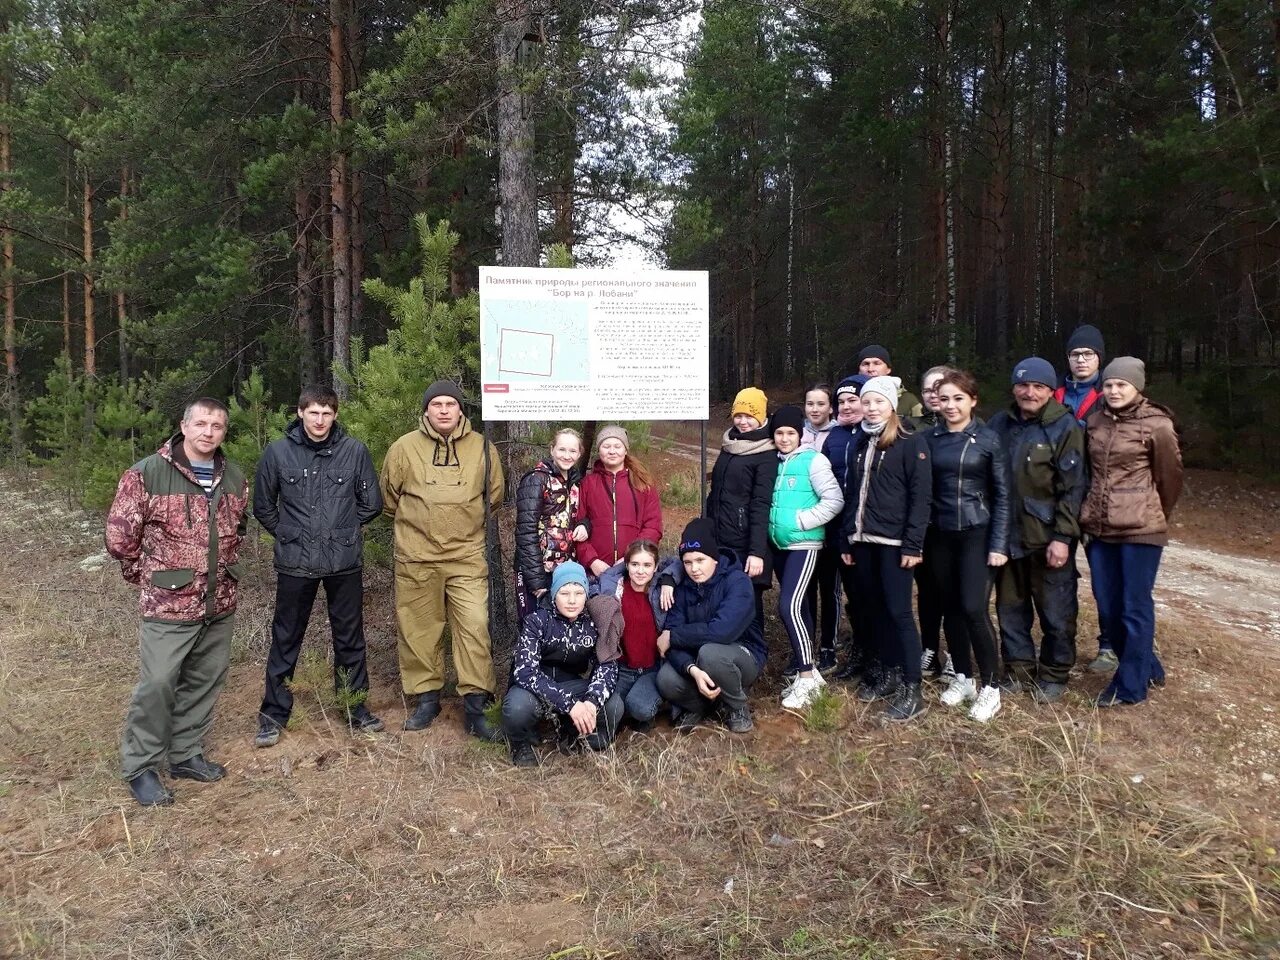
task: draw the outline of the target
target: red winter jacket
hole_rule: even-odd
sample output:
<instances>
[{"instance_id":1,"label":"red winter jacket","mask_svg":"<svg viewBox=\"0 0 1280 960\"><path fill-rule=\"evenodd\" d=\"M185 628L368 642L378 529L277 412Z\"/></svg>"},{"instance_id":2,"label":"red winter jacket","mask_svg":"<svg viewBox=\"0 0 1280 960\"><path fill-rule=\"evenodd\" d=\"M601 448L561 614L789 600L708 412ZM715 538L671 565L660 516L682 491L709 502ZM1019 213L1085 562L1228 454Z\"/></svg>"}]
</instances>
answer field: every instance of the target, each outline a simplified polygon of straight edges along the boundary
<instances>
[{"instance_id":1,"label":"red winter jacket","mask_svg":"<svg viewBox=\"0 0 1280 960\"><path fill-rule=\"evenodd\" d=\"M245 529L248 492L245 474L217 450L214 460L214 485L209 496L200 485L182 452L181 433L123 474L107 518L106 544L109 554L120 561L124 580L141 587L141 618L152 621L186 623L223 617L236 608L239 548Z\"/></svg>"},{"instance_id":2,"label":"red winter jacket","mask_svg":"<svg viewBox=\"0 0 1280 960\"><path fill-rule=\"evenodd\" d=\"M663 530L661 507L656 489L652 487L644 491L633 490L627 469L612 475L598 459L581 484L575 525L589 519L590 537L577 546L577 560L589 571L593 562L598 559L611 566L621 559L632 542L638 539L660 542Z\"/></svg>"}]
</instances>

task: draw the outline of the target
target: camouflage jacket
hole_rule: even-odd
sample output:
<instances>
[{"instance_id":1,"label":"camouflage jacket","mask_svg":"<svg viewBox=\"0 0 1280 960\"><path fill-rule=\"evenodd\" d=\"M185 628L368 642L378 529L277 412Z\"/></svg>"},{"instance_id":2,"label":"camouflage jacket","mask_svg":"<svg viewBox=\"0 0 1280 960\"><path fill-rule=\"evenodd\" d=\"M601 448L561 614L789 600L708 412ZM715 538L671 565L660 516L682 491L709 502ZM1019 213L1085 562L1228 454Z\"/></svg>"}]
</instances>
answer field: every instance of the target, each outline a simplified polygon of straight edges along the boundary
<instances>
[{"instance_id":1,"label":"camouflage jacket","mask_svg":"<svg viewBox=\"0 0 1280 960\"><path fill-rule=\"evenodd\" d=\"M141 586L140 608L143 620L186 623L226 616L234 611L237 597L238 553L247 520L248 492L246 475L219 452L215 452L214 485L208 496L198 482L183 451L181 434L170 439L154 454L133 465L122 477L108 515L105 535L107 551L120 562L125 581Z\"/></svg>"}]
</instances>

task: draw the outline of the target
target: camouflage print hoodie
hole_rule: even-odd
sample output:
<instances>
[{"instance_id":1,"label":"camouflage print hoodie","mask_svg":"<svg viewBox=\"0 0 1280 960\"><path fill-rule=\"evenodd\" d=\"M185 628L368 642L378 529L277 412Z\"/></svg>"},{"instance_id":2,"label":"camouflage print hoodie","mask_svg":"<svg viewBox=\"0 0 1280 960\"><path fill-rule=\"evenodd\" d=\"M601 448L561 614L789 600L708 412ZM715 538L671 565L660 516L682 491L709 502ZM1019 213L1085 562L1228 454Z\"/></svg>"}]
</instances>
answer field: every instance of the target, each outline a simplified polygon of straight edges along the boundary
<instances>
[{"instance_id":1,"label":"camouflage print hoodie","mask_svg":"<svg viewBox=\"0 0 1280 960\"><path fill-rule=\"evenodd\" d=\"M140 608L143 621L186 623L225 616L235 611L238 571L238 550L245 530L248 489L245 474L218 450L214 458L214 484L208 496L197 480L184 453L180 433L123 474L106 521L106 548L120 562L125 581L141 586Z\"/></svg>"}]
</instances>

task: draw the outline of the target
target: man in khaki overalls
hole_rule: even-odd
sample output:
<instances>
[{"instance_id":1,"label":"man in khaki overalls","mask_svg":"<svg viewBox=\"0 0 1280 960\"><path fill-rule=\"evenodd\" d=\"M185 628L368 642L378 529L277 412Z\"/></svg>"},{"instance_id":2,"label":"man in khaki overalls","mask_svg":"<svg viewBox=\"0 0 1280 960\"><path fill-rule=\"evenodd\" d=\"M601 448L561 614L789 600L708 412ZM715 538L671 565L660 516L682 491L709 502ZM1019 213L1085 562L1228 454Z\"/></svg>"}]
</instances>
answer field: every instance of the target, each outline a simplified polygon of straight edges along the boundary
<instances>
[{"instance_id":1,"label":"man in khaki overalls","mask_svg":"<svg viewBox=\"0 0 1280 960\"><path fill-rule=\"evenodd\" d=\"M437 380L424 393L422 417L418 429L399 438L387 452L380 479L385 514L394 517L396 608L400 637L398 651L404 693L418 697L414 711L405 722L405 730L422 730L438 717L444 677L443 628L448 622L467 732L484 740L497 740L501 734L483 715L496 690L488 623L488 574L485 551L486 495L492 510L503 500L503 473L496 448L474 429L461 408L462 395L456 383Z\"/></svg>"}]
</instances>

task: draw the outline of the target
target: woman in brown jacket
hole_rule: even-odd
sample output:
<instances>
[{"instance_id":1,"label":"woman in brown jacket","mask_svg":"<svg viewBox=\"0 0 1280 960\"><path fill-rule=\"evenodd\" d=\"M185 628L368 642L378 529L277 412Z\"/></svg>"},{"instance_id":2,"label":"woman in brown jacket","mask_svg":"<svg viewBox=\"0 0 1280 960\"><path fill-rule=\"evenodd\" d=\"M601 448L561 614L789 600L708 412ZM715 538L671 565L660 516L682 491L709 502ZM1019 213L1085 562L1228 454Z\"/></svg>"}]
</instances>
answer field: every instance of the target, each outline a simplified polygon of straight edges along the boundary
<instances>
[{"instance_id":1,"label":"woman in brown jacket","mask_svg":"<svg viewBox=\"0 0 1280 960\"><path fill-rule=\"evenodd\" d=\"M1165 672L1154 648L1155 619L1153 589L1163 548L1168 541L1168 521L1182 488L1182 461L1171 411L1143 396L1145 370L1142 360L1121 356L1108 364L1101 377L1104 404L1088 415L1087 444L1092 482L1080 514L1081 529L1090 536L1086 550L1102 634L1113 639L1120 663L1110 684L1097 700L1099 708L1145 701L1149 685L1164 685Z\"/></svg>"}]
</instances>

